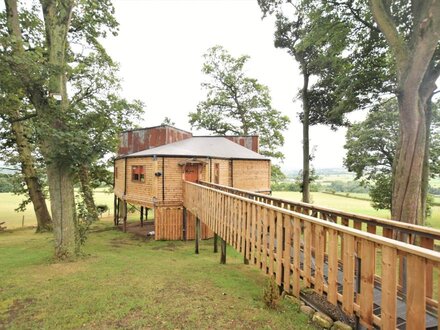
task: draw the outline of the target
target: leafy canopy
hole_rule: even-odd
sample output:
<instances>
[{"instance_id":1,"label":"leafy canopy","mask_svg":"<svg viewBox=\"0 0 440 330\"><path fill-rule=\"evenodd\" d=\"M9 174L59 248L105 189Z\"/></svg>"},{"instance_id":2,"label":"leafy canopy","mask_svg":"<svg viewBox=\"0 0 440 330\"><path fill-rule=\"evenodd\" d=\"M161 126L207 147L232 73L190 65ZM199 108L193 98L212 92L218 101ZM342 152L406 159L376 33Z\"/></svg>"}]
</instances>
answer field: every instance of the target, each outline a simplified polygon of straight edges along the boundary
<instances>
[{"instance_id":1,"label":"leafy canopy","mask_svg":"<svg viewBox=\"0 0 440 330\"><path fill-rule=\"evenodd\" d=\"M208 78L202 83L202 87L206 92L206 99L198 104L197 111L189 114L190 124L199 129L205 129L223 135L229 134L242 135L260 135L260 152L267 156L281 159L285 156L277 149L285 143L282 131L286 129L290 119L271 106L271 98L268 87L259 83L256 79L248 77L243 68L249 59L246 55L236 58L232 56L221 46L214 46L204 56L205 60L202 71Z\"/></svg>"}]
</instances>

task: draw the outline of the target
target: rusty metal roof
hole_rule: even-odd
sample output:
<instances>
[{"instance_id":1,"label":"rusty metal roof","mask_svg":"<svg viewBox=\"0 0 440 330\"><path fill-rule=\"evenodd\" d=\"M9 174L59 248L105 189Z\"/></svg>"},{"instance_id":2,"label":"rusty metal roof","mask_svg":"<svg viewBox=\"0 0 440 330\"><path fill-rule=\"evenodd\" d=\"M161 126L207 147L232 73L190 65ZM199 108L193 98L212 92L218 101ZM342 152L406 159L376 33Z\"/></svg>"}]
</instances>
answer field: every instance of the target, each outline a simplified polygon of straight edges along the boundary
<instances>
[{"instance_id":1,"label":"rusty metal roof","mask_svg":"<svg viewBox=\"0 0 440 330\"><path fill-rule=\"evenodd\" d=\"M160 156L208 157L213 158L241 159L270 160L262 155L246 148L223 137L211 136L207 137L194 137L146 150L127 155L124 157Z\"/></svg>"}]
</instances>

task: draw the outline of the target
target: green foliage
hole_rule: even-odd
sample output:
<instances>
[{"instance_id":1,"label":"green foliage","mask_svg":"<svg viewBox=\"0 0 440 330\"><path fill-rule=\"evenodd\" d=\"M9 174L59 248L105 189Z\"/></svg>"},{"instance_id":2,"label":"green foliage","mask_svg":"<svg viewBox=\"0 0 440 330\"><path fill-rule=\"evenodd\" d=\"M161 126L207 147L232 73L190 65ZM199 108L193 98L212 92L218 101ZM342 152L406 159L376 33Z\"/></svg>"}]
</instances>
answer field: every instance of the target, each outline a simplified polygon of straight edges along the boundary
<instances>
[{"instance_id":1,"label":"green foliage","mask_svg":"<svg viewBox=\"0 0 440 330\"><path fill-rule=\"evenodd\" d=\"M327 189L333 192L363 193L368 192L368 189L360 184L359 182L355 181L345 181L337 180L331 182Z\"/></svg>"},{"instance_id":2,"label":"green foliage","mask_svg":"<svg viewBox=\"0 0 440 330\"><path fill-rule=\"evenodd\" d=\"M13 188L12 175L8 174L1 174L0 172L0 193L7 192L12 192L14 187Z\"/></svg>"},{"instance_id":3,"label":"green foliage","mask_svg":"<svg viewBox=\"0 0 440 330\"><path fill-rule=\"evenodd\" d=\"M201 84L206 93L206 99L198 104L197 111L189 113L189 121L192 127L206 129L217 134L252 135L260 135L260 153L270 157L282 159L284 155L277 149L284 144L284 137L282 131L286 129L289 122L288 118L272 107L270 94L267 86L260 84L256 79L245 76L244 67L250 56L232 57L222 46L214 46L204 56L205 60L202 71L207 77L206 81Z\"/></svg>"},{"instance_id":4,"label":"green foliage","mask_svg":"<svg viewBox=\"0 0 440 330\"><path fill-rule=\"evenodd\" d=\"M172 120L172 119L166 116L163 120L161 124L162 125L164 125L175 126L175 122L173 121Z\"/></svg>"},{"instance_id":5,"label":"green foliage","mask_svg":"<svg viewBox=\"0 0 440 330\"><path fill-rule=\"evenodd\" d=\"M319 177L316 173L315 169L313 167L310 171L309 180L310 187L310 191L312 191L317 190L313 188L313 186L314 182L319 179ZM304 171L300 170L295 178L295 182L298 186L300 190L298 191L303 192L303 185L304 187L303 178L303 172Z\"/></svg>"},{"instance_id":6,"label":"green foliage","mask_svg":"<svg viewBox=\"0 0 440 330\"><path fill-rule=\"evenodd\" d=\"M346 157L344 163L348 170L356 174L356 179L360 180L361 184L369 188L371 198L373 207L377 209L391 209L392 181L393 166L399 135L399 117L397 103L396 99L390 99L382 104L374 107L363 122L356 123L350 126L346 134L346 143L344 147L347 151ZM440 122L438 119L438 104L433 105L433 118L431 126L431 137L430 162L431 176L439 175L440 126Z\"/></svg>"},{"instance_id":7,"label":"green foliage","mask_svg":"<svg viewBox=\"0 0 440 330\"><path fill-rule=\"evenodd\" d=\"M109 211L109 207L105 204L99 204L97 205L96 206L97 210L100 215L102 216L103 213Z\"/></svg>"},{"instance_id":8,"label":"green foliage","mask_svg":"<svg viewBox=\"0 0 440 330\"><path fill-rule=\"evenodd\" d=\"M271 276L266 280L266 284L264 289L263 292L263 300L266 306L271 309L275 309L279 306L280 296L279 289L273 276Z\"/></svg>"}]
</instances>

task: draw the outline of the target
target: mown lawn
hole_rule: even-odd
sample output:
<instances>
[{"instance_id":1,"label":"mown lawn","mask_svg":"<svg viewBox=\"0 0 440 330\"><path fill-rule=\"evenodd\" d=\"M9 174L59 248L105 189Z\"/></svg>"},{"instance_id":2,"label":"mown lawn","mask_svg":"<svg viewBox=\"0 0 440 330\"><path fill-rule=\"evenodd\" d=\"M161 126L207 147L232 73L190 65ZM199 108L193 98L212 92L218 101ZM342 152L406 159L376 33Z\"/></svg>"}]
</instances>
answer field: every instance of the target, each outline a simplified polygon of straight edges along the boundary
<instances>
[{"instance_id":1,"label":"mown lawn","mask_svg":"<svg viewBox=\"0 0 440 330\"><path fill-rule=\"evenodd\" d=\"M114 328L193 329L305 329L309 328L307 318L298 312L298 306L285 299L278 310L269 310L265 306L262 299L266 276L252 266L244 265L241 257L228 247L227 265L219 265L219 255L212 253L212 241L202 241L200 255L194 255L194 242L158 242L141 240L113 229L109 221L102 221L94 226L84 249L85 256L75 262L63 263L54 263L52 259L53 243L51 234L34 234L32 229L20 229L0 234L0 329L33 329L37 328L56 329L110 329Z\"/></svg>"}]
</instances>

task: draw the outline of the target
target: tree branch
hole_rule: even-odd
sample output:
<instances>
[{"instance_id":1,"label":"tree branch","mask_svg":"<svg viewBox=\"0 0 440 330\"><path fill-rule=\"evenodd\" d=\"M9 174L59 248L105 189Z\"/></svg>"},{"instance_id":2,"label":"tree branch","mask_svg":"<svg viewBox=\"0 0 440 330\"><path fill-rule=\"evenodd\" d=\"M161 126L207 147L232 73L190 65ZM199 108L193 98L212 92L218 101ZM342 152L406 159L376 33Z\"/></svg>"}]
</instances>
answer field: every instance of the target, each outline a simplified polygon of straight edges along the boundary
<instances>
[{"instance_id":1,"label":"tree branch","mask_svg":"<svg viewBox=\"0 0 440 330\"><path fill-rule=\"evenodd\" d=\"M403 37L399 35L396 25L390 13L389 4L385 4L383 0L370 0L370 7L373 15L380 29L384 35L390 45L393 52L396 58L397 64L398 69L401 73L405 71L409 55L409 51L408 46Z\"/></svg>"}]
</instances>

